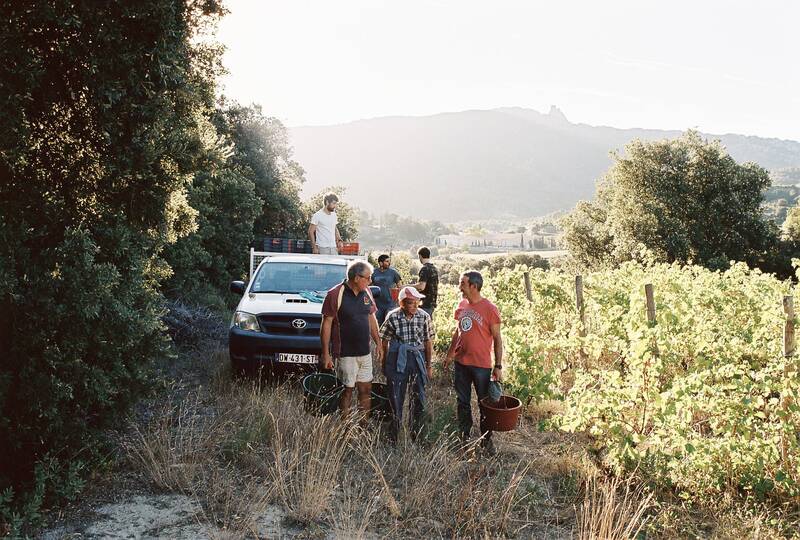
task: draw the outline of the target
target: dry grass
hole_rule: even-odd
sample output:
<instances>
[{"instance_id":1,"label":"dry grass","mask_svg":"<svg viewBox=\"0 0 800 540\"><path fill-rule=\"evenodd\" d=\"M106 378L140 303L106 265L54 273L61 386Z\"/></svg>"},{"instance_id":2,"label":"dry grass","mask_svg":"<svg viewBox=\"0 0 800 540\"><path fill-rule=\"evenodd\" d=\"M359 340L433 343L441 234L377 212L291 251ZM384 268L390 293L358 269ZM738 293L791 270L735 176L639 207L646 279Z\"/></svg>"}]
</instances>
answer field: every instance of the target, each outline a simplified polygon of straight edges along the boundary
<instances>
[{"instance_id":1,"label":"dry grass","mask_svg":"<svg viewBox=\"0 0 800 540\"><path fill-rule=\"evenodd\" d=\"M603 477L595 477L587 483L584 502L578 510L577 537L582 540L624 540L635 538L640 532L645 524L645 514L652 505L652 494L645 494L641 487L633 488L630 481L624 481L618 477L609 480Z\"/></svg>"},{"instance_id":2,"label":"dry grass","mask_svg":"<svg viewBox=\"0 0 800 540\"><path fill-rule=\"evenodd\" d=\"M206 467L203 475L198 477L191 490L191 496L202 503L200 521L214 525L228 538L258 537L258 521L270 505L272 494L271 486L262 478L242 475L232 468Z\"/></svg>"},{"instance_id":3,"label":"dry grass","mask_svg":"<svg viewBox=\"0 0 800 540\"><path fill-rule=\"evenodd\" d=\"M217 442L225 430L224 422L220 422L218 417L203 415L200 411L202 406L198 394L193 394L190 398L178 404L168 402L160 409L156 411L151 421L145 426L134 425L130 436L123 444L130 462L141 471L159 488L170 491L183 492L190 490L195 479L202 471L209 454L213 453Z\"/></svg>"},{"instance_id":4,"label":"dry grass","mask_svg":"<svg viewBox=\"0 0 800 540\"><path fill-rule=\"evenodd\" d=\"M267 464L265 471L273 484L278 498L289 511L291 516L296 520L307 523L320 519L330 504L334 490L340 480L342 464L347 450L350 433L357 428L350 422L344 423L333 417L314 418L286 430L281 429L281 421L270 415L275 427L274 437L272 446L273 462Z\"/></svg>"},{"instance_id":5,"label":"dry grass","mask_svg":"<svg viewBox=\"0 0 800 540\"><path fill-rule=\"evenodd\" d=\"M404 436L396 445L388 444L376 420L364 431L355 414L344 424L337 415L325 417L308 414L296 384L263 385L257 381L233 382L223 373L213 379L207 390L194 392L181 405L168 405L154 415L148 426L135 428L127 446L129 460L159 488L184 493L199 501L202 511L199 519L232 538L258 536L259 517L276 503L298 527L324 527L340 538L362 538L377 533L400 537L495 537L536 536L531 520L548 519L542 507L557 507L553 537L565 537L558 532L576 515L572 507L579 495L579 487L597 471L580 446L567 444L564 438L528 431L495 437L502 451L496 459L481 455L477 440L463 447L441 421L442 431L416 444ZM635 506L631 491L617 493L618 484L588 484L587 498L578 512L580 538L622 537L637 530L646 504ZM446 416L451 412L446 392L432 392L444 396L430 408Z\"/></svg>"},{"instance_id":6,"label":"dry grass","mask_svg":"<svg viewBox=\"0 0 800 540\"><path fill-rule=\"evenodd\" d=\"M376 514L381 511L381 498L375 487L369 483L365 483L358 480L353 480L342 487L341 493L336 497L337 503L331 506L325 520L330 524L334 538L351 539L355 540L367 537L369 527L374 523Z\"/></svg>"}]
</instances>

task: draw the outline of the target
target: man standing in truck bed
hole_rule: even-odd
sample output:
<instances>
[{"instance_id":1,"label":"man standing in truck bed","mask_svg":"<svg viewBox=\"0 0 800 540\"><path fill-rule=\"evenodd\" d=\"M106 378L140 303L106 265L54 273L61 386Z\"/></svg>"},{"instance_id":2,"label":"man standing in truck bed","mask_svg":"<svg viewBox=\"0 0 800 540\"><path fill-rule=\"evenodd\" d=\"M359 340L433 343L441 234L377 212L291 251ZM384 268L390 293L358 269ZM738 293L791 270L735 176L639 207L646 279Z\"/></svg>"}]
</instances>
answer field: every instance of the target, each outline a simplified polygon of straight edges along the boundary
<instances>
[{"instance_id":1,"label":"man standing in truck bed","mask_svg":"<svg viewBox=\"0 0 800 540\"><path fill-rule=\"evenodd\" d=\"M312 250L314 254L318 254L337 255L342 243L342 240L337 227L338 220L335 210L339 201L337 195L331 192L326 194L323 200L324 206L312 216L308 231L308 235L312 245Z\"/></svg>"}]
</instances>

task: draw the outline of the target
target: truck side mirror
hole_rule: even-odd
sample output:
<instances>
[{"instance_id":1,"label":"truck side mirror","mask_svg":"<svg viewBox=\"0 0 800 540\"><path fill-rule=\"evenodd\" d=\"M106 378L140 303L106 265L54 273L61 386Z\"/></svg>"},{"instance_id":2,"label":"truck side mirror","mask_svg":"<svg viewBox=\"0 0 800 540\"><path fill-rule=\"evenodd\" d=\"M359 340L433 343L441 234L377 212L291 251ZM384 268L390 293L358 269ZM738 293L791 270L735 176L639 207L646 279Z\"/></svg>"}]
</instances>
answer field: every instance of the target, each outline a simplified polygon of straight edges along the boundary
<instances>
[{"instance_id":1,"label":"truck side mirror","mask_svg":"<svg viewBox=\"0 0 800 540\"><path fill-rule=\"evenodd\" d=\"M245 290L245 283L242 281L232 281L230 284L230 292L236 294L243 295Z\"/></svg>"}]
</instances>

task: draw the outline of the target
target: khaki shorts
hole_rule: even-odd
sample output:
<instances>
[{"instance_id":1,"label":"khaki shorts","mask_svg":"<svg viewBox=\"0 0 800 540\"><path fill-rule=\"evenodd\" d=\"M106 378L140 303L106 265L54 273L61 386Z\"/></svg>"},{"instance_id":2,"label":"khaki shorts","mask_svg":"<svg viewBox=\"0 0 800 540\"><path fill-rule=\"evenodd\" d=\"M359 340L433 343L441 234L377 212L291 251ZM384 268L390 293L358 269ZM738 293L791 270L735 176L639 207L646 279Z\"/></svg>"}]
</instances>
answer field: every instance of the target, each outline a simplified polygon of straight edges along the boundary
<instances>
[{"instance_id":1,"label":"khaki shorts","mask_svg":"<svg viewBox=\"0 0 800 540\"><path fill-rule=\"evenodd\" d=\"M371 382L373 379L372 354L354 357L342 357L338 359L337 366L337 375L346 387L353 388L356 383L364 383Z\"/></svg>"},{"instance_id":2,"label":"khaki shorts","mask_svg":"<svg viewBox=\"0 0 800 540\"><path fill-rule=\"evenodd\" d=\"M319 254L330 255L338 255L338 252L337 247L323 247L318 245L317 247L318 251Z\"/></svg>"}]
</instances>

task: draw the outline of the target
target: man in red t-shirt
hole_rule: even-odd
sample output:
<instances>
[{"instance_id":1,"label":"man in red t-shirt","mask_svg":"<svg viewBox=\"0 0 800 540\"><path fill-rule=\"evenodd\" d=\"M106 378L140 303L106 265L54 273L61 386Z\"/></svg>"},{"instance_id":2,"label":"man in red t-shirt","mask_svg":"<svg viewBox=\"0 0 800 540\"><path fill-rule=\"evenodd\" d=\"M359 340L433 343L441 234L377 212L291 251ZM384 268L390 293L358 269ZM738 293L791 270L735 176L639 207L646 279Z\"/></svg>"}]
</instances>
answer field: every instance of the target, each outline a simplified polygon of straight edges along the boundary
<instances>
[{"instance_id":1,"label":"man in red t-shirt","mask_svg":"<svg viewBox=\"0 0 800 540\"><path fill-rule=\"evenodd\" d=\"M455 312L456 326L444 363L445 369L454 359L454 386L457 396L457 415L462 441L466 442L469 437L472 426L471 389L474 385L479 401L488 396L490 379L500 381L502 377L502 367L503 349L501 333L501 319L497 307L480 293L483 283L482 275L476 271L469 271L461 274L459 287L463 297ZM488 453L493 454L494 448L491 438L492 432L485 429L485 417L481 408L480 421L480 428L483 439L481 444ZM492 346L494 350L494 362L492 362Z\"/></svg>"}]
</instances>

